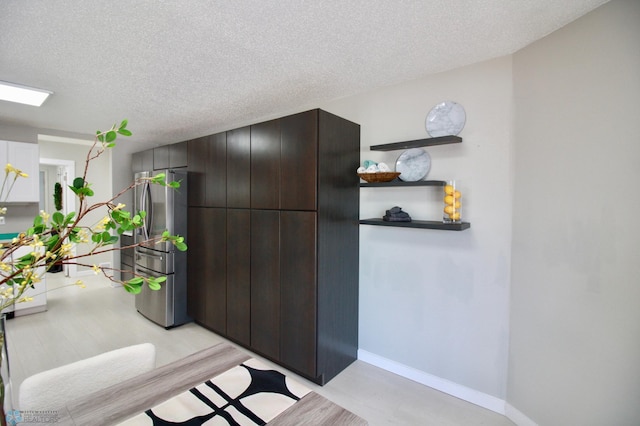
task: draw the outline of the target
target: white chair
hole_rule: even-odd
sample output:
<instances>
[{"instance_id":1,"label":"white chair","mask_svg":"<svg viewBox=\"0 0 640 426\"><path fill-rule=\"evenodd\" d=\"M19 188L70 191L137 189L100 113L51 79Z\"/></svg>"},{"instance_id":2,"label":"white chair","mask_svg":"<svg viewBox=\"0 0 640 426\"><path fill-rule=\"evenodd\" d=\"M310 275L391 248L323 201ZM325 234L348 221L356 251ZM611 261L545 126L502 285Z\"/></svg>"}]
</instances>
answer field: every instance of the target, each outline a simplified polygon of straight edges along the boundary
<instances>
[{"instance_id":1,"label":"white chair","mask_svg":"<svg viewBox=\"0 0 640 426\"><path fill-rule=\"evenodd\" d=\"M151 370L155 367L156 348L152 343L144 343L115 350L39 373L25 379L20 386L19 393L19 410L54 410L63 406L79 397L121 382L125 380Z\"/></svg>"}]
</instances>

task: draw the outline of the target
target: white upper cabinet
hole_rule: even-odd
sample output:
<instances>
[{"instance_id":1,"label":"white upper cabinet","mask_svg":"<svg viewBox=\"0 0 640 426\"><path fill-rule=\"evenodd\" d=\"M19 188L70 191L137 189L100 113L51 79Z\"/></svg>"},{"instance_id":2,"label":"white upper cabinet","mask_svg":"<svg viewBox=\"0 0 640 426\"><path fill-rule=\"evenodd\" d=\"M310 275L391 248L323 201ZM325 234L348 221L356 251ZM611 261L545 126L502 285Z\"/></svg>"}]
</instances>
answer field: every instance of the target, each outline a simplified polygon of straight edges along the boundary
<instances>
[{"instance_id":1,"label":"white upper cabinet","mask_svg":"<svg viewBox=\"0 0 640 426\"><path fill-rule=\"evenodd\" d=\"M17 142L0 140L0 175L4 181L5 173L4 167L8 162L16 168L27 174L28 178L19 177L16 181L6 202L26 203L35 202L39 202L39 146L36 144ZM12 174L7 181L0 202L4 201L5 195L12 183L14 175Z\"/></svg>"}]
</instances>

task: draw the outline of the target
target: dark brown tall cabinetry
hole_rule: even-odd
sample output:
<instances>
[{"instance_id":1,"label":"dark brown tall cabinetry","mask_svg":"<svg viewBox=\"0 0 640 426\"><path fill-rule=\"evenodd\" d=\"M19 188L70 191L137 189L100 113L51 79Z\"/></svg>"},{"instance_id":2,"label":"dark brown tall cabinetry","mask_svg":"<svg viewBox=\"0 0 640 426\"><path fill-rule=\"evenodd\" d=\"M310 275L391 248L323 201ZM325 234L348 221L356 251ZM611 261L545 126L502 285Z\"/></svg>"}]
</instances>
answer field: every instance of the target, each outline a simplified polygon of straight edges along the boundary
<instances>
[{"instance_id":1,"label":"dark brown tall cabinetry","mask_svg":"<svg viewBox=\"0 0 640 426\"><path fill-rule=\"evenodd\" d=\"M188 142L189 198L189 296L189 313L198 323L323 385L356 359L358 304L358 233L359 181L355 171L359 163L360 130L358 125L321 110L318 109L194 140Z\"/></svg>"}]
</instances>

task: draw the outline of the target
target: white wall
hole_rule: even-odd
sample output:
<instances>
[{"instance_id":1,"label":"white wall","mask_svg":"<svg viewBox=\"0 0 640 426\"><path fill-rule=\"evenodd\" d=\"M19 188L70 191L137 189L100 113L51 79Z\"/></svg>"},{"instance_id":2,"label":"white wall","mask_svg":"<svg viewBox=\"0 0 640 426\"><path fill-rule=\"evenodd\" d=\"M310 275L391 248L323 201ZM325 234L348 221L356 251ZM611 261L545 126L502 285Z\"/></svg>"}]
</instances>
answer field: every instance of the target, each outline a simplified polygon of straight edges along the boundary
<instances>
[{"instance_id":1,"label":"white wall","mask_svg":"<svg viewBox=\"0 0 640 426\"><path fill-rule=\"evenodd\" d=\"M425 148L433 158L429 179L457 179L462 186L463 200L463 220L471 222L471 229L460 232L379 227L360 225L360 309L359 346L362 353L371 354L475 390L503 400L506 396L511 223L511 122L512 100L511 58L507 57L440 74L325 104L319 107L361 124L361 160L387 161L393 167L401 151L386 152L368 151L371 145L430 137L424 127L425 116L434 105L445 100L453 100L463 105L467 115L467 123L460 135L465 140L461 144ZM361 218L382 217L386 209L399 205L415 219L441 219L443 205L441 189L420 187L384 189L361 188Z\"/></svg>"},{"instance_id":2,"label":"white wall","mask_svg":"<svg viewBox=\"0 0 640 426\"><path fill-rule=\"evenodd\" d=\"M640 231L636 223L640 205L640 1L631 0L611 2L514 55L515 125L515 187L511 327L508 402L539 425L637 425L640 419Z\"/></svg>"}]
</instances>

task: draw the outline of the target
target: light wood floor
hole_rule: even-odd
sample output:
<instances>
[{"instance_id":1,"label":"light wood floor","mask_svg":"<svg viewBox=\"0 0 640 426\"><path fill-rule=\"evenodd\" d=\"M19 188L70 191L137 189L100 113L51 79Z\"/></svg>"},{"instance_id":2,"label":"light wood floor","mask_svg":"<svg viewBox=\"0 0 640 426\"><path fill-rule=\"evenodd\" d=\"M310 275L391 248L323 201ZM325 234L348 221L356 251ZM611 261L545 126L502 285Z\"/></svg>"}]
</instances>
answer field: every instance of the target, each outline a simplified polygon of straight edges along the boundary
<instances>
[{"instance_id":1,"label":"light wood floor","mask_svg":"<svg viewBox=\"0 0 640 426\"><path fill-rule=\"evenodd\" d=\"M48 293L48 311L7 320L7 328L13 395L17 394L20 383L27 377L38 372L125 346L145 342L152 342L157 348L157 366L163 365L225 340L221 337L193 323L167 330L149 321L136 312L133 297L120 288L112 288L108 281L95 275L80 277L88 287L83 289L73 286L62 287L76 281L59 274L47 274L47 288L59 288ZM482 425L501 426L514 425L506 417L442 393L360 361L356 362L322 388L272 363L265 361L276 369L296 378L320 394L366 419L370 425L435 425L442 426L465 425Z\"/></svg>"}]
</instances>

